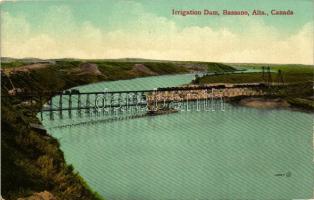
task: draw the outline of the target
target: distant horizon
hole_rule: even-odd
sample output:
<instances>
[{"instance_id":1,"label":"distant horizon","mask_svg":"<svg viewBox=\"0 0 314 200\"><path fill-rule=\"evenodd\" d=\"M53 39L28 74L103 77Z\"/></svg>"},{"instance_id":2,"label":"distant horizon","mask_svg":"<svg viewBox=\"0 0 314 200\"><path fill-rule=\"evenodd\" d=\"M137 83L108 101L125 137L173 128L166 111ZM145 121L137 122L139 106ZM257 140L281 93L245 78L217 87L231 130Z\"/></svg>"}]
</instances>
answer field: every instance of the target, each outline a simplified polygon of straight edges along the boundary
<instances>
[{"instance_id":1,"label":"distant horizon","mask_svg":"<svg viewBox=\"0 0 314 200\"><path fill-rule=\"evenodd\" d=\"M126 57L116 58L73 58L69 57L49 58L44 58L32 57L28 57L18 58L14 57L0 56L1 62L3 58L7 59L18 60L25 60L29 59L44 60L42 61L49 60L66 60L64 59L73 60L91 61L94 60L128 60L126 59L134 60L134 62L138 62L136 60L140 61L141 60L145 61L149 61L172 62L189 62L214 63L233 64L263 64L268 65L266 64L273 65L302 65L313 66L314 68L314 64L291 63L268 63L240 62L231 62L211 61L191 60L167 60L159 59L139 58Z\"/></svg>"}]
</instances>

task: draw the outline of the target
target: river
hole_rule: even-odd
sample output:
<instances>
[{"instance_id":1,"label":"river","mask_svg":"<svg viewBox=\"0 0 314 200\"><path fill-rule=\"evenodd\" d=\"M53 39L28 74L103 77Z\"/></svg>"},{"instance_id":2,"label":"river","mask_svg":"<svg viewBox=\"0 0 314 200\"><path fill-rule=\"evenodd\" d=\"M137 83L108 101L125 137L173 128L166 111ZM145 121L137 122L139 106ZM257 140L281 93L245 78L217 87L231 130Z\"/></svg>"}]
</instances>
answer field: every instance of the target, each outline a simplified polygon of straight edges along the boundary
<instances>
[{"instance_id":1,"label":"river","mask_svg":"<svg viewBox=\"0 0 314 200\"><path fill-rule=\"evenodd\" d=\"M203 199L304 199L313 197L313 159L312 114L281 109L263 110L259 109L233 106L226 104L225 111L193 111L103 123L99 123L65 128L49 128L52 123L56 123L45 118L42 122L52 136L59 140L67 162L72 165L86 181L92 189L108 200L162 200L167 199L180 200ZM195 75L158 76L100 83L77 87L81 91L101 91L106 88L111 91L126 90L140 90L181 85L190 82Z\"/></svg>"}]
</instances>

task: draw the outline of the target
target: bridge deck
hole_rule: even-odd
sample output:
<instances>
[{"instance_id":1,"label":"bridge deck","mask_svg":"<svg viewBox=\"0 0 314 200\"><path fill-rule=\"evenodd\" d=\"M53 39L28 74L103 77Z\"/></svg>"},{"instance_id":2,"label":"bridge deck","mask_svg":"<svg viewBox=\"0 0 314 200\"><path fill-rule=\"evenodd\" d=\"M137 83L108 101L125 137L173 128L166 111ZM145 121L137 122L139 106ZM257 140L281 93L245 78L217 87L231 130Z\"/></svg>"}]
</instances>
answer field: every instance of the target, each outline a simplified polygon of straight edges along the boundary
<instances>
[{"instance_id":1,"label":"bridge deck","mask_svg":"<svg viewBox=\"0 0 314 200\"><path fill-rule=\"evenodd\" d=\"M130 93L148 93L162 91L176 91L197 90L207 90L229 88L231 87L236 88L252 87L257 88L264 88L268 86L263 83L248 83L246 84L223 84L207 86L207 85L204 86L186 87L185 86L177 87L157 88L153 90L135 90L113 91L108 91L86 92L81 92L74 90L76 89L61 91L53 91L31 92L22 92L18 95L20 96L25 97L34 97L47 96L49 97L59 95L88 95L109 94ZM3 97L6 96L11 96L9 95L2 95Z\"/></svg>"}]
</instances>

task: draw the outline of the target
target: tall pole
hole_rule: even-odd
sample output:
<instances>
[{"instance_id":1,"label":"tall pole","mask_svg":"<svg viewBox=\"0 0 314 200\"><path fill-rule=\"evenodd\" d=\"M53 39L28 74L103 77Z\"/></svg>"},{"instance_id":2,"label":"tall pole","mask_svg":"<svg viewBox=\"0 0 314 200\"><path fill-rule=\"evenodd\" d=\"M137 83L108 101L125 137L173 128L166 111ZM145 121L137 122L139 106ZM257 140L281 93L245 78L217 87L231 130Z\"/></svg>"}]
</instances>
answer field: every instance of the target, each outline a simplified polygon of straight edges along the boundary
<instances>
[{"instance_id":1,"label":"tall pole","mask_svg":"<svg viewBox=\"0 0 314 200\"><path fill-rule=\"evenodd\" d=\"M97 104L98 96L99 95L95 94L94 103L94 113L97 114L98 112L98 108Z\"/></svg>"},{"instance_id":2,"label":"tall pole","mask_svg":"<svg viewBox=\"0 0 314 200\"><path fill-rule=\"evenodd\" d=\"M284 82L282 72L281 70L278 70L278 75L277 79L279 79L277 81L281 84L279 85L284 85Z\"/></svg>"},{"instance_id":3,"label":"tall pole","mask_svg":"<svg viewBox=\"0 0 314 200\"><path fill-rule=\"evenodd\" d=\"M61 119L63 118L62 107L62 97L63 99L62 92L59 96L59 115Z\"/></svg>"},{"instance_id":4,"label":"tall pole","mask_svg":"<svg viewBox=\"0 0 314 200\"><path fill-rule=\"evenodd\" d=\"M48 102L48 103L50 107L49 111L50 109L50 120L53 120L54 118L53 114L53 110L52 97Z\"/></svg>"},{"instance_id":5,"label":"tall pole","mask_svg":"<svg viewBox=\"0 0 314 200\"><path fill-rule=\"evenodd\" d=\"M71 114L72 108L72 96L71 98L72 94L70 92L69 97L68 104L69 108L68 111L70 119L72 116L72 112Z\"/></svg>"},{"instance_id":6,"label":"tall pole","mask_svg":"<svg viewBox=\"0 0 314 200\"><path fill-rule=\"evenodd\" d=\"M90 101L89 94L87 94L86 99L86 112L89 113L90 111Z\"/></svg>"},{"instance_id":7,"label":"tall pole","mask_svg":"<svg viewBox=\"0 0 314 200\"><path fill-rule=\"evenodd\" d=\"M102 113L104 116L105 108L105 99L107 94L104 92L102 100Z\"/></svg>"},{"instance_id":8,"label":"tall pole","mask_svg":"<svg viewBox=\"0 0 314 200\"><path fill-rule=\"evenodd\" d=\"M270 72L270 67L267 68L268 78L268 84L270 87L272 83L271 70Z\"/></svg>"},{"instance_id":9,"label":"tall pole","mask_svg":"<svg viewBox=\"0 0 314 200\"><path fill-rule=\"evenodd\" d=\"M78 103L77 101L78 112L79 118L81 115L81 96L79 92L78 94Z\"/></svg>"},{"instance_id":10,"label":"tall pole","mask_svg":"<svg viewBox=\"0 0 314 200\"><path fill-rule=\"evenodd\" d=\"M40 93L39 98L39 102L40 110L40 114L41 120L43 120L43 116L42 105L42 96Z\"/></svg>"}]
</instances>

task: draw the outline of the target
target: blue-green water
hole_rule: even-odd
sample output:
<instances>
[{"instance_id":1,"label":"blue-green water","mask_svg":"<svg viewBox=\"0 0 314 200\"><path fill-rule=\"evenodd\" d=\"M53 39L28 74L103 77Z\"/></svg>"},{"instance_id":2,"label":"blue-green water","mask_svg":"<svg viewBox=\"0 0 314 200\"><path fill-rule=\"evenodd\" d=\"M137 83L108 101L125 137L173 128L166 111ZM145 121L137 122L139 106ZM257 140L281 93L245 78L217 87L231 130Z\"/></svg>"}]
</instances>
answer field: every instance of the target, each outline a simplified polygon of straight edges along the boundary
<instances>
[{"instance_id":1,"label":"blue-green water","mask_svg":"<svg viewBox=\"0 0 314 200\"><path fill-rule=\"evenodd\" d=\"M226 105L225 111L204 112L183 112L172 114L80 126L69 128L47 130L50 134L59 139L67 161L74 167L93 189L107 199L145 200L156 199L187 199L304 199L313 197L313 174L312 123L313 115L305 113L286 110L264 110ZM81 91L97 91L104 88L117 90L151 89L157 87L172 86L187 83L192 79L194 75L177 75L134 79L130 80L101 83L79 87ZM49 126L50 120L43 120L44 125ZM274 176L277 174L285 174L285 176Z\"/></svg>"},{"instance_id":2,"label":"blue-green water","mask_svg":"<svg viewBox=\"0 0 314 200\"><path fill-rule=\"evenodd\" d=\"M102 91L106 88L109 91L118 91L139 90L149 90L160 87L169 87L176 86L188 83L190 83L192 79L193 79L195 75L193 74L184 74L182 75L173 75L155 76L151 77L139 78L128 80L113 81L97 83L83 86L75 87L77 88L82 92Z\"/></svg>"}]
</instances>

